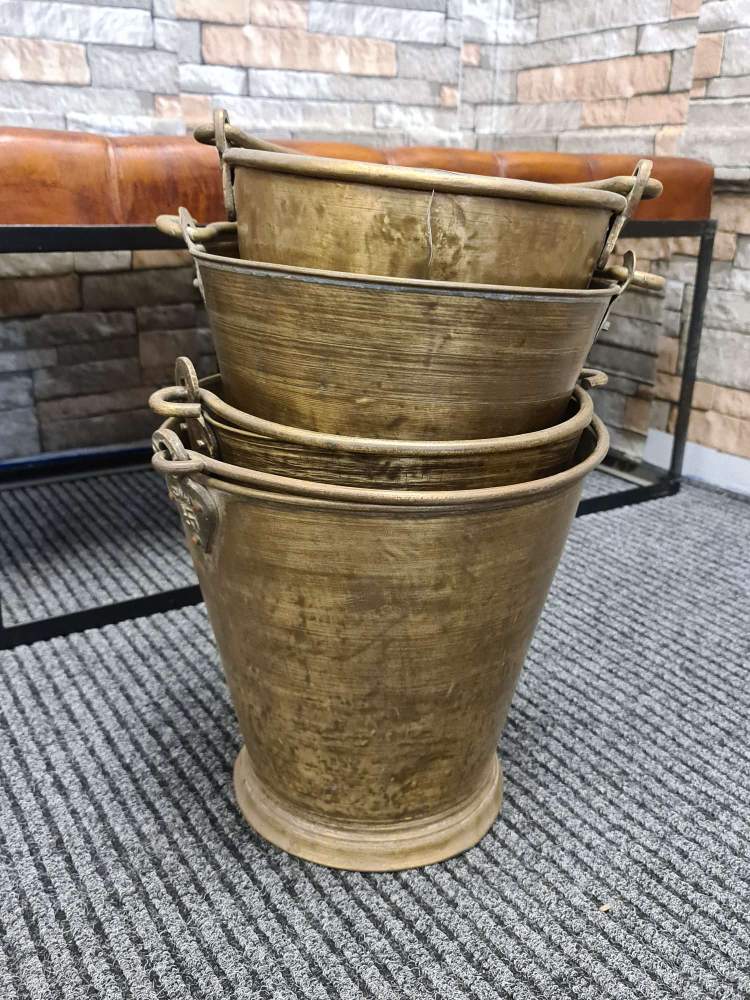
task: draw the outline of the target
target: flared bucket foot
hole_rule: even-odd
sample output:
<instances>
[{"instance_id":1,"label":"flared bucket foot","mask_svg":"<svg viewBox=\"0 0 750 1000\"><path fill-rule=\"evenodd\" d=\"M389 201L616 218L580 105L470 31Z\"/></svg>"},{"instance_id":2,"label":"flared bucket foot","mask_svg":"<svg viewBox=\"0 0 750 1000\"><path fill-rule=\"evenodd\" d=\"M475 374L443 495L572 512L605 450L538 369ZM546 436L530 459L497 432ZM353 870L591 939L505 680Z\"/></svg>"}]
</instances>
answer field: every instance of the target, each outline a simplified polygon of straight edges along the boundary
<instances>
[{"instance_id":1,"label":"flared bucket foot","mask_svg":"<svg viewBox=\"0 0 750 1000\"><path fill-rule=\"evenodd\" d=\"M418 821L372 826L332 826L292 813L262 786L253 771L248 754L243 746L236 760L234 771L234 787L239 806L247 822L269 842L291 854L327 867L366 872L391 871L420 867L447 859L473 847L491 827L500 810L502 801L502 774L498 758L494 757L485 781L476 793L456 811Z\"/></svg>"}]
</instances>

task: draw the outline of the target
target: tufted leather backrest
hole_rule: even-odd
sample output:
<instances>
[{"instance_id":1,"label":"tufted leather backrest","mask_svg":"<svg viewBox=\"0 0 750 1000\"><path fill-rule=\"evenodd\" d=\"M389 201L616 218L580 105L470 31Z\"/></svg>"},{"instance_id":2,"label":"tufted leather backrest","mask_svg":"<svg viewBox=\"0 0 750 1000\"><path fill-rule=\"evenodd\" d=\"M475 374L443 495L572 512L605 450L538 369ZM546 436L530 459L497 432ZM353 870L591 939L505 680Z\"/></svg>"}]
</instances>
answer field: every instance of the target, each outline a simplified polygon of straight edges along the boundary
<instances>
[{"instance_id":1,"label":"tufted leather backrest","mask_svg":"<svg viewBox=\"0 0 750 1000\"><path fill-rule=\"evenodd\" d=\"M225 218L216 151L188 137L141 136L113 138L83 133L0 127L0 224L32 224L45 225L150 224L159 213L174 213L181 204L188 207L194 217L204 222ZM285 146L316 155L550 182L578 182L631 173L638 157L619 155L481 151L440 147L401 147L382 150L348 143L281 140ZM713 167L702 161L678 157L656 157L652 175L662 181L665 190L659 199L641 202L635 217L641 219L704 219L710 216Z\"/></svg>"}]
</instances>

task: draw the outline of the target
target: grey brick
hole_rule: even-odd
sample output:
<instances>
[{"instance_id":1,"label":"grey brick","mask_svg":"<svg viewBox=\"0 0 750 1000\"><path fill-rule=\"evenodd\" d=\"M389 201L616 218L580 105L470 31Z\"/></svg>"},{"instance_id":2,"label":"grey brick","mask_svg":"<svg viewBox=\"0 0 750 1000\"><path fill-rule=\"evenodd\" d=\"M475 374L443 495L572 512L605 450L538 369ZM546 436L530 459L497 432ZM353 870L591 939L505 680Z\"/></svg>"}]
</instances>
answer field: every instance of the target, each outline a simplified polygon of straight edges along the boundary
<instances>
[{"instance_id":1,"label":"grey brick","mask_svg":"<svg viewBox=\"0 0 750 1000\"><path fill-rule=\"evenodd\" d=\"M10 320L0 320L0 351L11 350L24 350L27 346L27 340L26 333L27 321L20 319L14 319Z\"/></svg>"},{"instance_id":2,"label":"grey brick","mask_svg":"<svg viewBox=\"0 0 750 1000\"><path fill-rule=\"evenodd\" d=\"M656 359L654 355L631 350L624 347L606 344L597 341L591 349L588 361L593 366L615 374L622 375L638 383L649 385L653 385L656 372Z\"/></svg>"},{"instance_id":3,"label":"grey brick","mask_svg":"<svg viewBox=\"0 0 750 1000\"><path fill-rule=\"evenodd\" d=\"M716 32L745 27L750 27L750 10L746 0L709 0L701 4L700 13L700 26L702 32Z\"/></svg>"},{"instance_id":4,"label":"grey brick","mask_svg":"<svg viewBox=\"0 0 750 1000\"><path fill-rule=\"evenodd\" d=\"M397 47L397 57L398 73L400 77L445 83L457 83L460 75L460 52L453 47L400 44Z\"/></svg>"},{"instance_id":5,"label":"grey brick","mask_svg":"<svg viewBox=\"0 0 750 1000\"><path fill-rule=\"evenodd\" d=\"M253 129L300 128L308 129L325 126L337 131L355 128L356 130L373 128L373 112L371 107L363 103L314 101L302 101L231 96L222 99L222 103L233 117L236 124L245 124Z\"/></svg>"},{"instance_id":6,"label":"grey brick","mask_svg":"<svg viewBox=\"0 0 750 1000\"><path fill-rule=\"evenodd\" d=\"M591 61L595 52L597 59L613 58L634 54L636 49L637 27L626 27L618 29L589 33L578 36L569 36L530 43L525 45L498 45L491 56L491 67L500 70L533 68Z\"/></svg>"},{"instance_id":7,"label":"grey brick","mask_svg":"<svg viewBox=\"0 0 750 1000\"><path fill-rule=\"evenodd\" d=\"M87 252L75 252L74 257L74 269L79 273L105 272L126 270L131 267L132 256L130 251L91 251Z\"/></svg>"},{"instance_id":8,"label":"grey brick","mask_svg":"<svg viewBox=\"0 0 750 1000\"><path fill-rule=\"evenodd\" d=\"M639 462L641 458L646 439L644 434L612 426L610 430L610 454L619 456L634 462Z\"/></svg>"},{"instance_id":9,"label":"grey brick","mask_svg":"<svg viewBox=\"0 0 750 1000\"><path fill-rule=\"evenodd\" d=\"M444 41L447 46L460 49L464 41L463 22L457 19L447 19L445 23L445 32Z\"/></svg>"},{"instance_id":10,"label":"grey brick","mask_svg":"<svg viewBox=\"0 0 750 1000\"><path fill-rule=\"evenodd\" d=\"M32 378L30 374L22 372L0 375L0 410L16 409L33 405Z\"/></svg>"},{"instance_id":11,"label":"grey brick","mask_svg":"<svg viewBox=\"0 0 750 1000\"><path fill-rule=\"evenodd\" d=\"M148 398L158 385L139 385L124 389L116 389L107 392L84 395L79 395L50 400L40 401L36 406L41 422L48 423L54 420L62 420L100 415L143 408L147 403Z\"/></svg>"},{"instance_id":12,"label":"grey brick","mask_svg":"<svg viewBox=\"0 0 750 1000\"><path fill-rule=\"evenodd\" d=\"M158 425L159 419L146 408L118 413L106 414L75 420L55 421L49 424L41 423L41 439L45 450L54 451L144 441L148 440Z\"/></svg>"},{"instance_id":13,"label":"grey brick","mask_svg":"<svg viewBox=\"0 0 750 1000\"><path fill-rule=\"evenodd\" d=\"M522 45L532 43L537 38L537 18L529 18L518 20L512 17L497 16L493 13L483 11L477 16L465 13L463 19L464 40L490 44L515 44Z\"/></svg>"},{"instance_id":14,"label":"grey brick","mask_svg":"<svg viewBox=\"0 0 750 1000\"><path fill-rule=\"evenodd\" d=\"M115 312L94 312L88 311L43 315L33 319L24 321L26 341L31 348L57 347L62 345L92 342L98 343L104 340L135 336L135 314L129 311Z\"/></svg>"},{"instance_id":15,"label":"grey brick","mask_svg":"<svg viewBox=\"0 0 750 1000\"><path fill-rule=\"evenodd\" d=\"M38 400L108 391L112 389L138 385L141 381L140 367L136 358L127 358L86 362L75 365L57 366L34 371L34 396Z\"/></svg>"},{"instance_id":16,"label":"grey brick","mask_svg":"<svg viewBox=\"0 0 750 1000\"><path fill-rule=\"evenodd\" d=\"M694 48L697 37L697 19L682 19L662 24L648 24L641 29L638 44L638 52L658 52Z\"/></svg>"},{"instance_id":17,"label":"grey brick","mask_svg":"<svg viewBox=\"0 0 750 1000\"><path fill-rule=\"evenodd\" d=\"M372 78L325 73L251 69L248 73L250 95L261 97L284 98L294 97L308 100L389 101L417 104L435 104L439 102L439 86L431 81L394 78Z\"/></svg>"},{"instance_id":18,"label":"grey brick","mask_svg":"<svg viewBox=\"0 0 750 1000\"><path fill-rule=\"evenodd\" d=\"M0 84L0 125L16 127L26 127L42 129L65 130L65 121L63 113L55 114L47 112L20 110L2 107L3 101L2 96L4 84Z\"/></svg>"},{"instance_id":19,"label":"grey brick","mask_svg":"<svg viewBox=\"0 0 750 1000\"><path fill-rule=\"evenodd\" d=\"M395 104L381 104L375 108L375 127L415 129L435 129L448 131L455 128L457 118L455 110L433 108L422 106L407 106Z\"/></svg>"},{"instance_id":20,"label":"grey brick","mask_svg":"<svg viewBox=\"0 0 750 1000\"><path fill-rule=\"evenodd\" d=\"M153 10L154 17L167 18L176 18L176 0L152 0Z\"/></svg>"},{"instance_id":21,"label":"grey brick","mask_svg":"<svg viewBox=\"0 0 750 1000\"><path fill-rule=\"evenodd\" d=\"M199 294L193 285L193 268L170 268L125 272L115 275L84 275L82 279L84 305L86 309L125 309L139 305L154 305L190 302L195 301Z\"/></svg>"},{"instance_id":22,"label":"grey brick","mask_svg":"<svg viewBox=\"0 0 750 1000\"><path fill-rule=\"evenodd\" d=\"M547 104L539 104L477 105L476 114L476 128L478 132L525 132L529 133L538 132L546 133L567 129L577 129L580 121L581 111L580 104L575 102L559 102Z\"/></svg>"},{"instance_id":23,"label":"grey brick","mask_svg":"<svg viewBox=\"0 0 750 1000\"><path fill-rule=\"evenodd\" d=\"M56 112L93 114L110 112L115 106L120 114L139 114L152 109L152 98L148 95L136 92L130 89L122 90L26 83L22 82L5 82L0 85L0 105L7 109L22 109L30 113L38 110Z\"/></svg>"},{"instance_id":24,"label":"grey brick","mask_svg":"<svg viewBox=\"0 0 750 1000\"><path fill-rule=\"evenodd\" d=\"M716 329L707 325L703 331L700 356L698 366L698 378L723 386L746 390L750 390L750 336L735 330Z\"/></svg>"},{"instance_id":25,"label":"grey brick","mask_svg":"<svg viewBox=\"0 0 750 1000\"><path fill-rule=\"evenodd\" d=\"M139 8L145 10L151 10L151 0L106 0L106 4L101 0L61 0L61 2L81 4L89 6L101 6L131 8Z\"/></svg>"},{"instance_id":26,"label":"grey brick","mask_svg":"<svg viewBox=\"0 0 750 1000\"><path fill-rule=\"evenodd\" d=\"M143 331L139 336L139 354L141 366L144 370L164 368L170 378L176 358L183 355L190 357L197 356L204 352L205 338L195 327L182 330Z\"/></svg>"},{"instance_id":27,"label":"grey brick","mask_svg":"<svg viewBox=\"0 0 750 1000\"><path fill-rule=\"evenodd\" d=\"M512 150L556 151L557 147L557 133L506 133L502 134L490 133L482 133L477 135L477 148L481 150L495 150L499 151Z\"/></svg>"},{"instance_id":28,"label":"grey brick","mask_svg":"<svg viewBox=\"0 0 750 1000\"><path fill-rule=\"evenodd\" d=\"M179 63L199 63L201 56L201 29L200 22L195 21L156 19L154 23L155 42L156 48L176 53Z\"/></svg>"},{"instance_id":29,"label":"grey brick","mask_svg":"<svg viewBox=\"0 0 750 1000\"><path fill-rule=\"evenodd\" d=\"M111 8L107 6L90 6L38 0L4 0L0 5L0 34L84 42L95 42L125 45L150 46L154 43L151 15L149 10Z\"/></svg>"},{"instance_id":30,"label":"grey brick","mask_svg":"<svg viewBox=\"0 0 750 1000\"><path fill-rule=\"evenodd\" d=\"M58 360L58 365L74 365L92 361L100 361L120 358L137 357L137 341L135 337L104 340L100 342L93 342L65 345L57 348Z\"/></svg>"},{"instance_id":31,"label":"grey brick","mask_svg":"<svg viewBox=\"0 0 750 1000\"><path fill-rule=\"evenodd\" d=\"M603 129L564 131L559 135L558 146L559 151L580 153L599 152L617 153L650 156L654 156L654 148L656 129L632 128L634 129Z\"/></svg>"},{"instance_id":32,"label":"grey brick","mask_svg":"<svg viewBox=\"0 0 750 1000\"><path fill-rule=\"evenodd\" d=\"M181 92L187 92L215 94L230 94L241 95L247 93L247 71L243 69L202 65L203 64L184 64L179 66L179 86Z\"/></svg>"},{"instance_id":33,"label":"grey brick","mask_svg":"<svg viewBox=\"0 0 750 1000\"><path fill-rule=\"evenodd\" d=\"M707 297L705 311L705 323L712 328L735 331L750 335L750 296L739 292L728 290L711 289L710 293Z\"/></svg>"},{"instance_id":34,"label":"grey brick","mask_svg":"<svg viewBox=\"0 0 750 1000\"><path fill-rule=\"evenodd\" d=\"M674 53L670 77L669 88L670 92L676 92L688 90L691 88L693 80L693 67L694 49L684 49Z\"/></svg>"},{"instance_id":35,"label":"grey brick","mask_svg":"<svg viewBox=\"0 0 750 1000\"><path fill-rule=\"evenodd\" d=\"M723 55L721 68L722 76L733 76L750 73L750 29L743 29L728 32L725 37Z\"/></svg>"},{"instance_id":36,"label":"grey brick","mask_svg":"<svg viewBox=\"0 0 750 1000\"><path fill-rule=\"evenodd\" d=\"M747 128L741 126L735 127L694 127L690 120L682 138L681 151L684 155L705 159L713 163L715 167L730 166L747 167ZM699 102L694 102L690 110L697 106Z\"/></svg>"},{"instance_id":37,"label":"grey brick","mask_svg":"<svg viewBox=\"0 0 750 1000\"><path fill-rule=\"evenodd\" d=\"M596 3L583 3L578 0L550 0L542 5L539 18L538 35L540 39L560 37L564 35L583 34L601 29L668 21L670 17L670 0L632 0L628 3L624 3L620 0L600 0Z\"/></svg>"},{"instance_id":38,"label":"grey brick","mask_svg":"<svg viewBox=\"0 0 750 1000\"><path fill-rule=\"evenodd\" d=\"M734 126L739 122L750 122L750 97L742 98L707 99L694 102L690 107L690 123L691 129L710 128L719 128L723 125L729 128Z\"/></svg>"},{"instance_id":39,"label":"grey brick","mask_svg":"<svg viewBox=\"0 0 750 1000\"><path fill-rule=\"evenodd\" d=\"M734 261L736 267L738 268L750 270L750 236L739 236ZM715 266L713 264L712 269L712 276Z\"/></svg>"},{"instance_id":40,"label":"grey brick","mask_svg":"<svg viewBox=\"0 0 750 1000\"><path fill-rule=\"evenodd\" d=\"M117 46L100 46L92 45L87 48L93 86L124 88L130 86L137 90L164 94L175 93L179 91L177 59L173 53L155 50L147 50Z\"/></svg>"},{"instance_id":41,"label":"grey brick","mask_svg":"<svg viewBox=\"0 0 750 1000\"><path fill-rule=\"evenodd\" d=\"M635 289L631 289L617 299L612 308L611 313L612 317L624 316L636 319L646 320L655 324L662 323L664 314L664 296L653 292Z\"/></svg>"},{"instance_id":42,"label":"grey brick","mask_svg":"<svg viewBox=\"0 0 750 1000\"><path fill-rule=\"evenodd\" d=\"M65 252L57 253L28 253L0 254L0 278L15 277L28 277L46 275L66 274L73 272L73 254Z\"/></svg>"},{"instance_id":43,"label":"grey brick","mask_svg":"<svg viewBox=\"0 0 750 1000\"><path fill-rule=\"evenodd\" d=\"M708 82L707 95L710 98L732 97L739 96L750 96L750 75L743 76L721 77L713 79Z\"/></svg>"},{"instance_id":44,"label":"grey brick","mask_svg":"<svg viewBox=\"0 0 750 1000\"><path fill-rule=\"evenodd\" d=\"M67 127L72 130L120 136L136 134L153 135L184 135L185 129L183 120L139 115L114 115L71 113L66 116Z\"/></svg>"},{"instance_id":45,"label":"grey brick","mask_svg":"<svg viewBox=\"0 0 750 1000\"><path fill-rule=\"evenodd\" d=\"M9 459L38 453L40 449L40 443L36 415L33 408L20 408L5 411L0 422L0 459Z\"/></svg>"},{"instance_id":46,"label":"grey brick","mask_svg":"<svg viewBox=\"0 0 750 1000\"><path fill-rule=\"evenodd\" d=\"M625 406L628 397L621 393L612 391L607 387L597 390L595 397L596 414L604 421L608 428L624 426L625 416Z\"/></svg>"},{"instance_id":47,"label":"grey brick","mask_svg":"<svg viewBox=\"0 0 750 1000\"><path fill-rule=\"evenodd\" d=\"M36 369L43 368L56 363L57 357L56 351L52 349L41 350L13 350L0 352L0 372L5 373L30 371Z\"/></svg>"},{"instance_id":48,"label":"grey brick","mask_svg":"<svg viewBox=\"0 0 750 1000\"><path fill-rule=\"evenodd\" d=\"M445 36L445 16L439 12L384 7L368 4L354 4L331 0L310 0L308 22L310 31L343 35L388 39L396 41L416 41L424 43L443 44Z\"/></svg>"},{"instance_id":49,"label":"grey brick","mask_svg":"<svg viewBox=\"0 0 750 1000\"><path fill-rule=\"evenodd\" d=\"M460 99L472 103L488 104L492 102L505 102L512 103L515 98L515 73L496 71L466 66L463 70L461 81Z\"/></svg>"},{"instance_id":50,"label":"grey brick","mask_svg":"<svg viewBox=\"0 0 750 1000\"><path fill-rule=\"evenodd\" d=\"M136 308L136 318L139 331L182 329L198 325L198 310L195 305L187 304L146 306Z\"/></svg>"},{"instance_id":51,"label":"grey brick","mask_svg":"<svg viewBox=\"0 0 750 1000\"><path fill-rule=\"evenodd\" d=\"M602 330L598 338L599 343L623 347L649 354L656 355L657 351L657 337L664 332L658 324L624 316L612 316L608 330Z\"/></svg>"},{"instance_id":52,"label":"grey brick","mask_svg":"<svg viewBox=\"0 0 750 1000\"><path fill-rule=\"evenodd\" d=\"M417 10L446 12L448 5L447 0L368 0L368 5L371 6L397 8L408 10ZM361 0L340 0L341 3L357 4L361 3Z\"/></svg>"}]
</instances>

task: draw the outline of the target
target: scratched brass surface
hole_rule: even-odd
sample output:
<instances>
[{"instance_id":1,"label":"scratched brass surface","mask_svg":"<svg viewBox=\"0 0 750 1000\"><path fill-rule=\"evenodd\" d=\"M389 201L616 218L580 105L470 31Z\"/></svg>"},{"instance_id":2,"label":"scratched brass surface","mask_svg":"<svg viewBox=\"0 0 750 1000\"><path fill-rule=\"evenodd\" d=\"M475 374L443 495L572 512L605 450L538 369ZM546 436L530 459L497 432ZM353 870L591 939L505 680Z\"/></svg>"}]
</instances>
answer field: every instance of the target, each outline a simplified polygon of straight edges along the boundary
<instances>
[{"instance_id":1,"label":"scratched brass surface","mask_svg":"<svg viewBox=\"0 0 750 1000\"><path fill-rule=\"evenodd\" d=\"M188 537L244 739L246 760L237 762L236 782L243 808L264 835L286 849L321 863L367 870L410 867L448 856L477 842L500 804L495 750L518 676L574 515L584 474L600 462L607 448L607 432L596 418L581 442L574 468L545 480L475 493L446 492L444 504L432 504L428 493L399 503L337 502L299 494L270 493L241 485L242 469L220 479L196 470L212 468L197 457L170 464L157 454L153 464L182 485L176 496L190 505L189 481L197 484L203 527L187 515Z\"/></svg>"},{"instance_id":2,"label":"scratched brass surface","mask_svg":"<svg viewBox=\"0 0 750 1000\"><path fill-rule=\"evenodd\" d=\"M332 270L440 280L548 287L587 287L613 221L627 206L624 196L609 191L336 160L243 149L227 151L223 159L232 168L240 250L245 259Z\"/></svg>"},{"instance_id":3,"label":"scratched brass surface","mask_svg":"<svg viewBox=\"0 0 750 1000\"><path fill-rule=\"evenodd\" d=\"M271 271L198 252L196 257L227 402L265 419L327 433L413 439L481 438L523 433L552 425L562 419L581 367L619 284L586 291L463 290L445 286L415 286Z\"/></svg>"}]
</instances>

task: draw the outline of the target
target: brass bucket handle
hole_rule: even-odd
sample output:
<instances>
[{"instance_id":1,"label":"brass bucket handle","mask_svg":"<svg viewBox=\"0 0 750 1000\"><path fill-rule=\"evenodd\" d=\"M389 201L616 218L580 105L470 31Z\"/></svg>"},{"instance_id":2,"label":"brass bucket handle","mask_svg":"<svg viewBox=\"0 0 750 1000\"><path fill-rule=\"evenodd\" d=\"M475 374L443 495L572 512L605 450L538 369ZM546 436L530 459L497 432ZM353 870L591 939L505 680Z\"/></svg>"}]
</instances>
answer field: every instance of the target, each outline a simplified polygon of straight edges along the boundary
<instances>
[{"instance_id":1,"label":"brass bucket handle","mask_svg":"<svg viewBox=\"0 0 750 1000\"><path fill-rule=\"evenodd\" d=\"M156 217L155 226L163 234L176 239L182 238L190 249L191 244L197 249L205 252L201 244L228 234L235 235L237 230L237 222L215 222L202 226L195 221L186 210L181 208L180 213L185 212L190 221L184 226L181 215L162 214Z\"/></svg>"},{"instance_id":2,"label":"brass bucket handle","mask_svg":"<svg viewBox=\"0 0 750 1000\"><path fill-rule=\"evenodd\" d=\"M637 208L648 184L653 166L653 161L646 159L641 159L637 163L633 173L634 181L631 189L626 198L626 205L622 212L614 218L597 264L597 269L606 268L609 257L614 250L617 240L626 221L630 218Z\"/></svg>"},{"instance_id":3,"label":"brass bucket handle","mask_svg":"<svg viewBox=\"0 0 750 1000\"><path fill-rule=\"evenodd\" d=\"M606 386L608 382L608 374L598 369L587 368L583 368L580 373L578 380L579 384L587 390L591 390L597 388Z\"/></svg>"},{"instance_id":4,"label":"brass bucket handle","mask_svg":"<svg viewBox=\"0 0 750 1000\"><path fill-rule=\"evenodd\" d=\"M162 417L175 418L179 420L194 419L200 418L202 414L202 407L200 402L189 402L187 390L183 386L174 385L155 390L149 397L148 404L153 413Z\"/></svg>"},{"instance_id":5,"label":"brass bucket handle","mask_svg":"<svg viewBox=\"0 0 750 1000\"><path fill-rule=\"evenodd\" d=\"M153 450L152 465L164 475L188 475L204 472L204 467L203 459L198 455L185 449L182 441L177 433L169 428L161 427L152 434L152 446Z\"/></svg>"},{"instance_id":6,"label":"brass bucket handle","mask_svg":"<svg viewBox=\"0 0 750 1000\"><path fill-rule=\"evenodd\" d=\"M218 147L221 142L220 156L227 147L252 149L264 151L286 153L294 155L296 151L290 148L262 139L244 131L240 127L230 124L227 112L223 109L219 112L223 117L217 132L215 112L213 124L201 125L195 128L193 135L197 142L207 145L214 145Z\"/></svg>"},{"instance_id":7,"label":"brass bucket handle","mask_svg":"<svg viewBox=\"0 0 750 1000\"><path fill-rule=\"evenodd\" d=\"M214 128L214 138L220 163L223 197L228 221L237 219L233 185L233 179L234 173L232 167L225 161L224 154L227 148L226 128L229 123L228 115L225 109L216 109L213 116Z\"/></svg>"}]
</instances>

